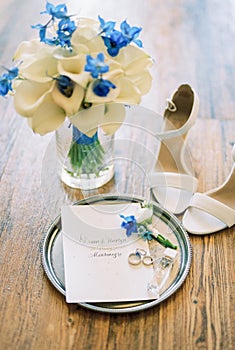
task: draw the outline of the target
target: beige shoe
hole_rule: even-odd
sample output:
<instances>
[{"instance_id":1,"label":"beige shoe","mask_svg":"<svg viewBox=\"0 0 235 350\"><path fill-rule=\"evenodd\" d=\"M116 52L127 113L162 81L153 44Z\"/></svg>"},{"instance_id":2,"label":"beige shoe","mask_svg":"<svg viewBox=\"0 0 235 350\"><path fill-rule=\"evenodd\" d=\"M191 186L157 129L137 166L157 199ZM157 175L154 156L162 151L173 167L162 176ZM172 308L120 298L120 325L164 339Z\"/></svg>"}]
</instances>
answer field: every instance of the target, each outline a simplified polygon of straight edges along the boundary
<instances>
[{"instance_id":1,"label":"beige shoe","mask_svg":"<svg viewBox=\"0 0 235 350\"><path fill-rule=\"evenodd\" d=\"M234 225L235 223L235 146L234 144L232 153L234 161L232 169L227 179L221 186L203 194L197 193L193 196L188 209L183 216L182 222L187 231L191 233L200 235L205 234L213 233Z\"/></svg>"},{"instance_id":2,"label":"beige shoe","mask_svg":"<svg viewBox=\"0 0 235 350\"><path fill-rule=\"evenodd\" d=\"M167 100L167 107L164 113L164 127L163 131L155 136L162 141L161 142L156 164L153 170L149 175L150 187L155 198L161 205L175 214L179 214L185 211L189 204L190 200L197 188L198 181L193 175L189 165L189 159L186 159L186 140L189 130L195 123L199 107L199 101L196 93L189 85L185 84L180 86L173 94L171 99Z\"/></svg>"}]
</instances>

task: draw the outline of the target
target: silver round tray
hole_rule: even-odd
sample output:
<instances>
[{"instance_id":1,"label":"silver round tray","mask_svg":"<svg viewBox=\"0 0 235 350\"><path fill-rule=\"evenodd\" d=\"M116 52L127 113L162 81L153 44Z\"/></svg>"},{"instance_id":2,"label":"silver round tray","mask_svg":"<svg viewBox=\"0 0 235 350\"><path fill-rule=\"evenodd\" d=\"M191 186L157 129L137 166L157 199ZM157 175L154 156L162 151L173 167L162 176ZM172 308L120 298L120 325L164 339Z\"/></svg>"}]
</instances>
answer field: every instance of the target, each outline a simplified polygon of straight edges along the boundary
<instances>
[{"instance_id":1,"label":"silver round tray","mask_svg":"<svg viewBox=\"0 0 235 350\"><path fill-rule=\"evenodd\" d=\"M168 298L179 289L188 274L190 268L192 256L192 250L188 235L178 219L172 214L153 201L154 218L158 227L160 227L160 232L172 241L178 246L178 263L174 265L174 269L173 274L168 284L158 299L145 301L133 302L92 303L78 303L82 306L97 311L112 313L126 313L140 311L155 306ZM43 267L47 276L56 289L65 296L65 293L63 255L61 225L61 219L59 215L49 228L42 240L41 245L41 254ZM78 201L73 205L89 205L105 203L111 204L124 203L142 203L144 198L124 196L105 195L103 196L95 196Z\"/></svg>"}]
</instances>

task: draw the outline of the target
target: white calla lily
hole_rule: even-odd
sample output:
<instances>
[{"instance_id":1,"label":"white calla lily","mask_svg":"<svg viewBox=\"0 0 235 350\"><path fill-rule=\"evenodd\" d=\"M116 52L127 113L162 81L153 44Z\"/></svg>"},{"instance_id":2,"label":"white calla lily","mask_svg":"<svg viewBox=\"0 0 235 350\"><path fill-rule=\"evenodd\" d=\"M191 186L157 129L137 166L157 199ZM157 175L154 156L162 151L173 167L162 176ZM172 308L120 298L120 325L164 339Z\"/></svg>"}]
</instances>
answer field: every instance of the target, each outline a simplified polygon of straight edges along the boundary
<instances>
[{"instance_id":1,"label":"white calla lily","mask_svg":"<svg viewBox=\"0 0 235 350\"><path fill-rule=\"evenodd\" d=\"M68 77L76 83L83 87L85 89L90 79L90 75L89 73L84 71L84 68L86 60L86 56L81 54L78 58L78 56L65 60L58 62L58 66L57 68L60 75L63 75Z\"/></svg>"},{"instance_id":2,"label":"white calla lily","mask_svg":"<svg viewBox=\"0 0 235 350\"><path fill-rule=\"evenodd\" d=\"M71 41L72 46L76 46L80 44L87 44L91 39L95 38L103 40L101 38L97 36L99 29L99 24L97 21L90 18L79 18L77 28L73 34Z\"/></svg>"},{"instance_id":3,"label":"white calla lily","mask_svg":"<svg viewBox=\"0 0 235 350\"><path fill-rule=\"evenodd\" d=\"M122 77L118 80L118 84L117 88L119 89L119 95L115 98L114 102L130 104L139 104L141 100L141 96L139 91L137 87L127 78L126 77Z\"/></svg>"},{"instance_id":4,"label":"white calla lily","mask_svg":"<svg viewBox=\"0 0 235 350\"><path fill-rule=\"evenodd\" d=\"M104 104L99 104L99 105L85 109L84 109L80 111L76 114L71 117L70 118L71 123L75 126L83 133L90 137L92 137L96 132L98 127L102 122L104 118L105 106Z\"/></svg>"},{"instance_id":5,"label":"white calla lily","mask_svg":"<svg viewBox=\"0 0 235 350\"><path fill-rule=\"evenodd\" d=\"M17 112L21 115L25 117L31 117L36 111L44 100L48 99L48 97L52 88L52 84L50 83L43 84L26 80L22 80L17 86L17 92L14 96L14 106Z\"/></svg>"},{"instance_id":6,"label":"white calla lily","mask_svg":"<svg viewBox=\"0 0 235 350\"><path fill-rule=\"evenodd\" d=\"M94 36L86 42L87 47L89 50L89 52L99 53L100 52L105 52L106 50L103 40L100 36Z\"/></svg>"},{"instance_id":7,"label":"white calla lily","mask_svg":"<svg viewBox=\"0 0 235 350\"><path fill-rule=\"evenodd\" d=\"M84 90L80 85L76 84L75 85L73 89L72 96L68 97L60 92L57 85L56 83L52 91L52 97L54 101L58 106L64 110L66 115L69 116L76 114L80 107L83 99L84 97Z\"/></svg>"},{"instance_id":8,"label":"white calla lily","mask_svg":"<svg viewBox=\"0 0 235 350\"><path fill-rule=\"evenodd\" d=\"M43 49L45 45L38 40L35 39L30 41L25 41L21 42L16 51L13 57L13 61L14 60L24 59L28 57L29 58L34 59L34 55L41 49Z\"/></svg>"},{"instance_id":9,"label":"white calla lily","mask_svg":"<svg viewBox=\"0 0 235 350\"><path fill-rule=\"evenodd\" d=\"M129 45L122 50L121 49L116 59L116 61L120 63L122 67L128 67L130 64L134 66L132 67L135 68L135 65L133 65L134 61L136 63L141 60L146 60L146 63L149 64L152 62L149 55L142 49L136 46L132 45Z\"/></svg>"},{"instance_id":10,"label":"white calla lily","mask_svg":"<svg viewBox=\"0 0 235 350\"><path fill-rule=\"evenodd\" d=\"M44 135L52 131L57 129L64 121L66 116L64 110L59 107L55 104L53 100L47 100L40 104L40 105L35 112L32 117L28 119L28 122L33 131L41 135Z\"/></svg>"},{"instance_id":11,"label":"white calla lily","mask_svg":"<svg viewBox=\"0 0 235 350\"><path fill-rule=\"evenodd\" d=\"M144 56L138 57L140 58L135 57L134 60L125 65L125 71L126 75L130 75L139 74L147 69L151 68L153 64L152 60L149 56L145 54Z\"/></svg>"},{"instance_id":12,"label":"white calla lily","mask_svg":"<svg viewBox=\"0 0 235 350\"><path fill-rule=\"evenodd\" d=\"M128 79L132 81L138 89L141 95L141 96L145 94L150 90L152 83L152 77L149 71L146 70L141 73L143 74L137 74L130 76L128 76Z\"/></svg>"},{"instance_id":13,"label":"white calla lily","mask_svg":"<svg viewBox=\"0 0 235 350\"><path fill-rule=\"evenodd\" d=\"M52 77L56 76L58 74L57 67L57 60L52 56L48 56L39 59L32 62L26 67L24 67L22 74L24 78L30 80L43 83L48 82L52 80Z\"/></svg>"},{"instance_id":14,"label":"white calla lily","mask_svg":"<svg viewBox=\"0 0 235 350\"><path fill-rule=\"evenodd\" d=\"M100 125L104 132L109 135L113 135L118 129L122 124L125 118L126 112L125 107L123 104L117 103L109 103L105 105L105 112L103 118Z\"/></svg>"}]
</instances>

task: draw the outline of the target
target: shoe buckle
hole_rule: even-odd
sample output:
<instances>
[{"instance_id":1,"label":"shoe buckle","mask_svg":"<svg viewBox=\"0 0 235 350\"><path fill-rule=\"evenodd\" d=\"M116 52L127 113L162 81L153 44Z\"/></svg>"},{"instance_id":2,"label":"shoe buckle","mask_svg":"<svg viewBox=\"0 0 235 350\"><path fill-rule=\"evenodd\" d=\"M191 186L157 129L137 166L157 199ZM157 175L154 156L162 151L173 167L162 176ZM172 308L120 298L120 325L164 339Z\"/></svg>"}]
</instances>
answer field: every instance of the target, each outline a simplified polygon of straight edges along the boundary
<instances>
[{"instance_id":1,"label":"shoe buckle","mask_svg":"<svg viewBox=\"0 0 235 350\"><path fill-rule=\"evenodd\" d=\"M175 104L172 100L168 99L166 99L166 109L172 112L174 112L178 109L177 108Z\"/></svg>"}]
</instances>

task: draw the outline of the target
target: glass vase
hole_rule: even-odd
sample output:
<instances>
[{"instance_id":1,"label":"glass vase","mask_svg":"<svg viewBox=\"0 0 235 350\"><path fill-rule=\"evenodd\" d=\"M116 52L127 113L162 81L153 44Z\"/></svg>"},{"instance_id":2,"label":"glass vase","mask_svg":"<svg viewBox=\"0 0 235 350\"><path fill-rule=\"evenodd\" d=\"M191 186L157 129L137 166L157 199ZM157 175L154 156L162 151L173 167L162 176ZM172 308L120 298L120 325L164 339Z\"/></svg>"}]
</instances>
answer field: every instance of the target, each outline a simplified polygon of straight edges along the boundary
<instances>
[{"instance_id":1,"label":"glass vase","mask_svg":"<svg viewBox=\"0 0 235 350\"><path fill-rule=\"evenodd\" d=\"M113 155L113 149L114 137L110 135L105 134L101 128L98 128L97 132L92 136L90 137L78 130L75 126L71 124L69 120L66 120L64 124L56 131L56 144L58 160L58 170L60 178L64 183L70 187L84 190L88 190L98 188L110 181L114 174Z\"/></svg>"}]
</instances>

